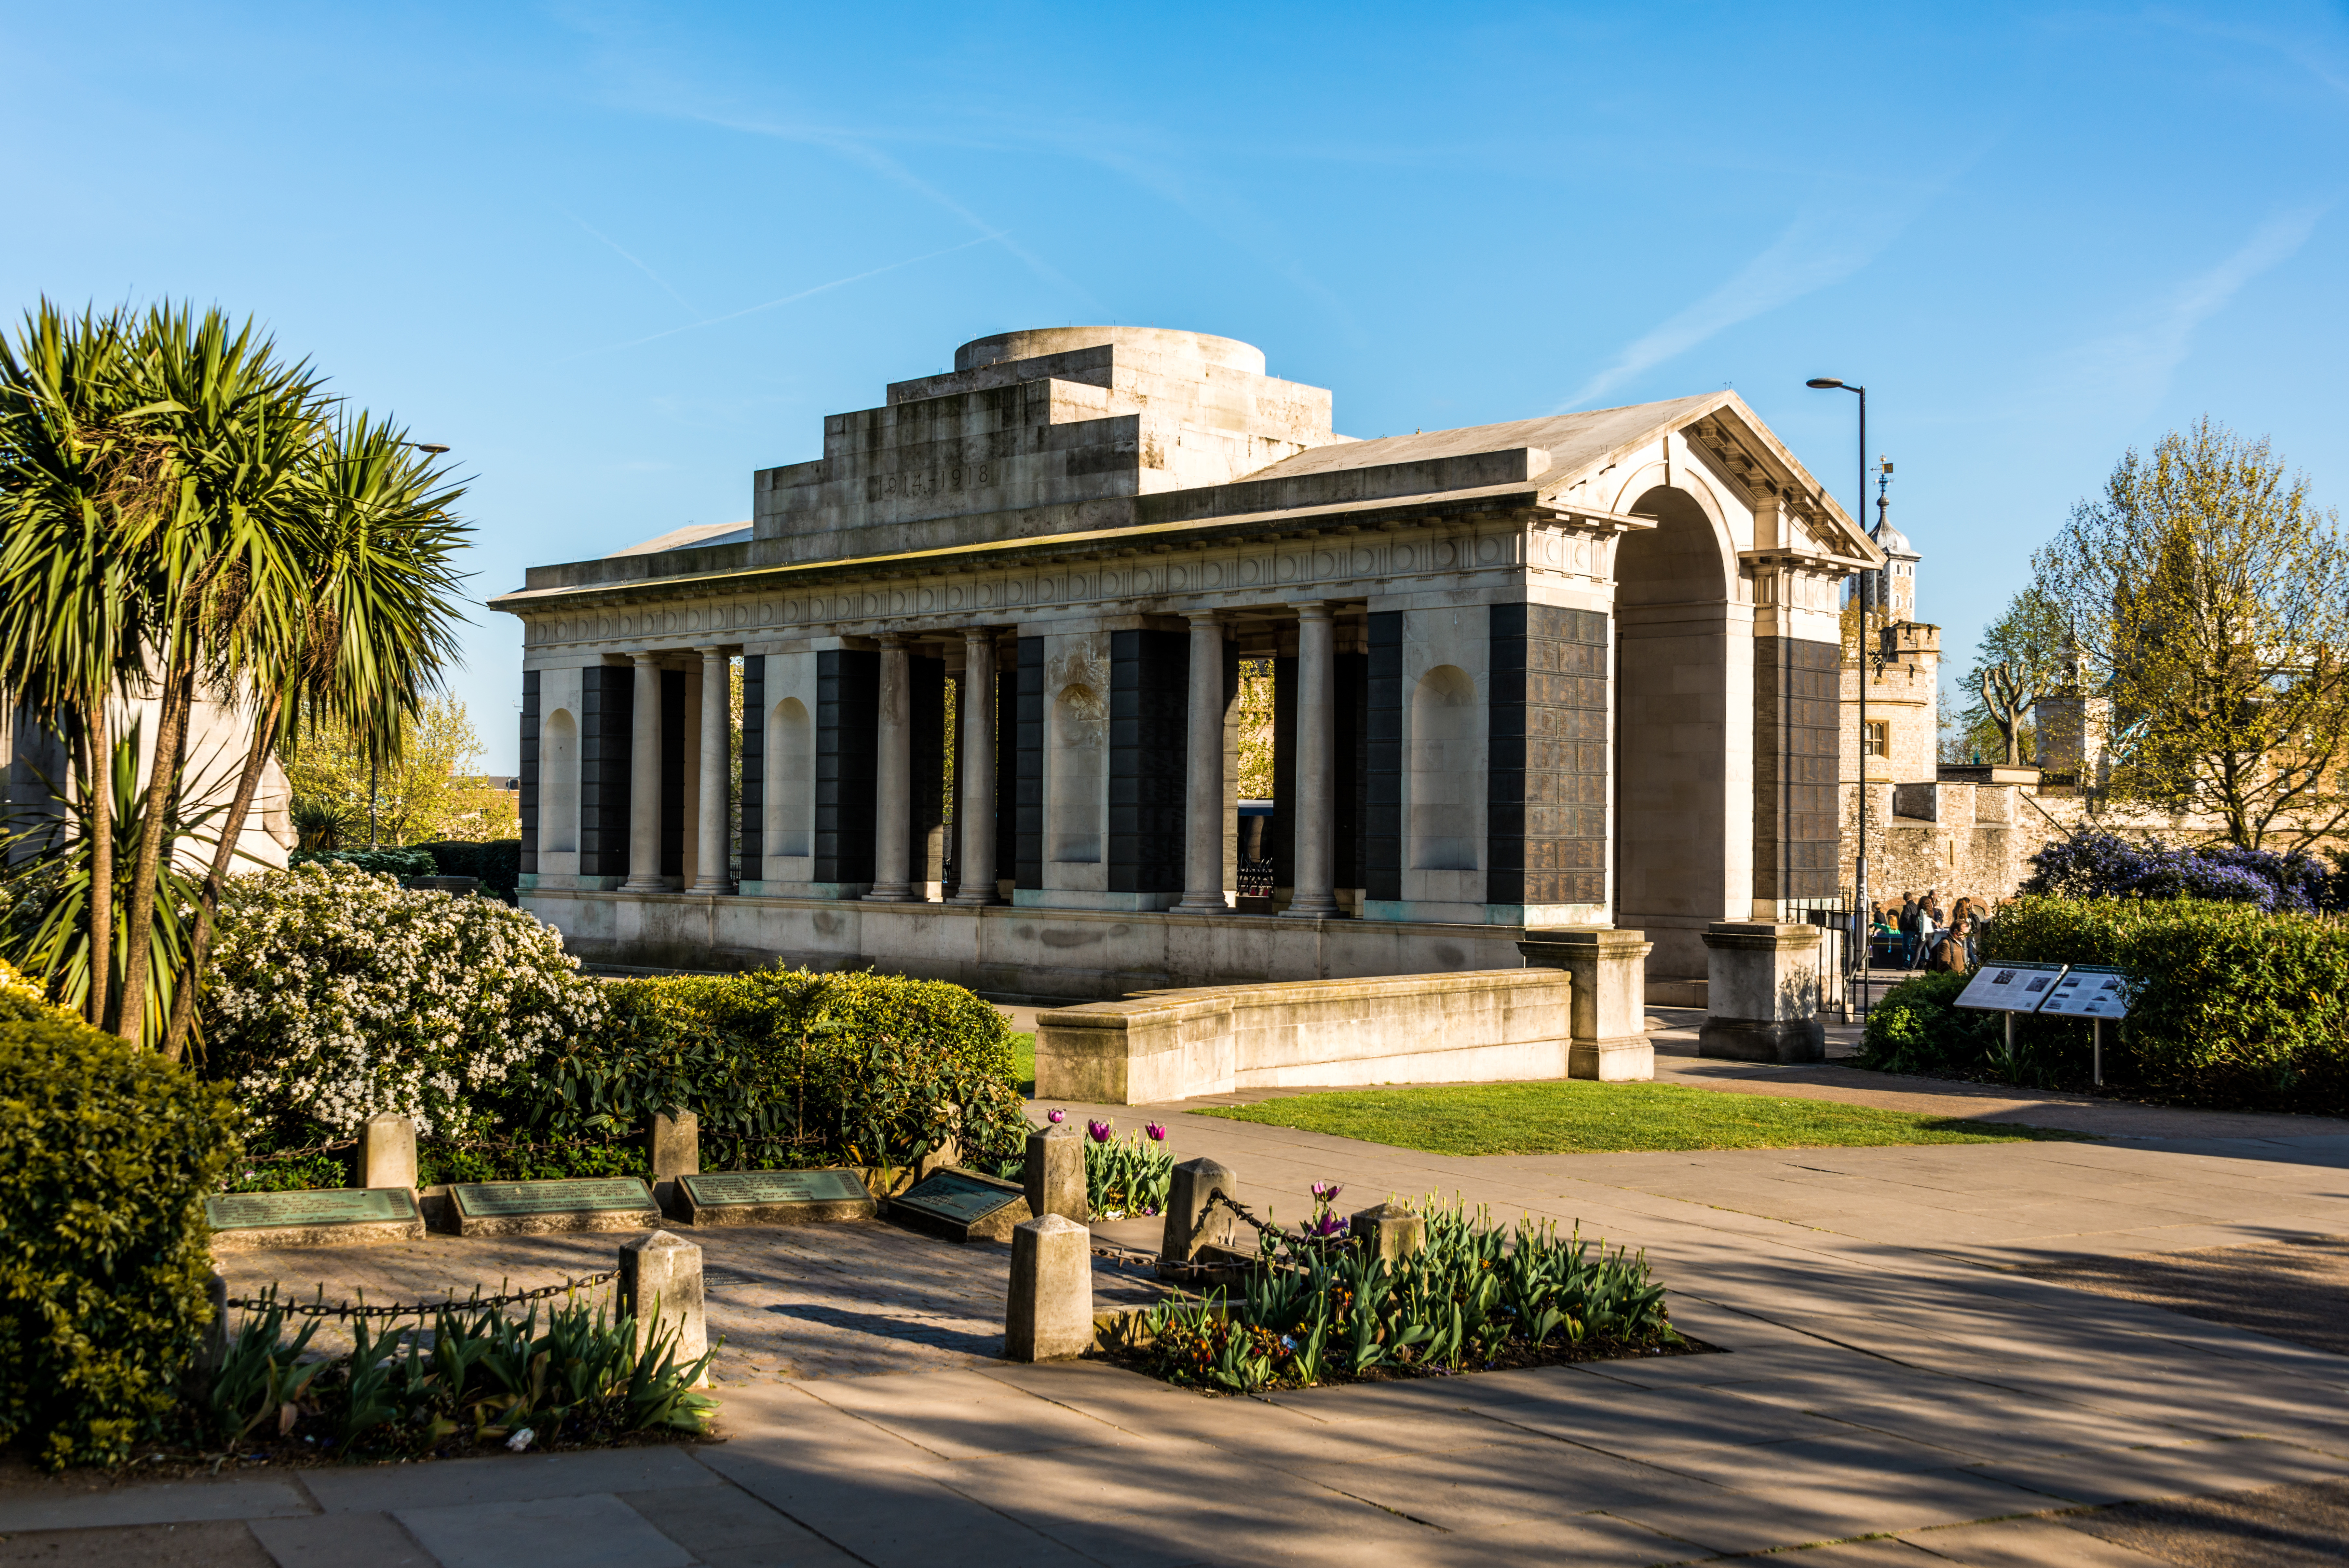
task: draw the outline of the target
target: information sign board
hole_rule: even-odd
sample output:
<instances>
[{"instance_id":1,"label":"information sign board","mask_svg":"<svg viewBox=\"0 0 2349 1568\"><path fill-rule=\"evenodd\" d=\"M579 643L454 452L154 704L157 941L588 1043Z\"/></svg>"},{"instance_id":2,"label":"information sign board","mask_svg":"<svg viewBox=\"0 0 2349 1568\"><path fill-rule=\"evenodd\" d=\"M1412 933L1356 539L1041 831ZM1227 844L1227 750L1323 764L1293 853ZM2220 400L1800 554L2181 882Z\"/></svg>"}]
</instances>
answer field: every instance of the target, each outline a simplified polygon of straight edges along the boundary
<instances>
[{"instance_id":1,"label":"information sign board","mask_svg":"<svg viewBox=\"0 0 2349 1568\"><path fill-rule=\"evenodd\" d=\"M657 1228L661 1218L648 1185L639 1177L452 1184L450 1192L458 1234L468 1236Z\"/></svg>"},{"instance_id":2,"label":"information sign board","mask_svg":"<svg viewBox=\"0 0 2349 1568\"><path fill-rule=\"evenodd\" d=\"M216 1251L347 1244L357 1242L423 1239L427 1230L414 1193L406 1188L293 1189L280 1192L214 1194L206 1198L206 1212Z\"/></svg>"},{"instance_id":3,"label":"information sign board","mask_svg":"<svg viewBox=\"0 0 2349 1568\"><path fill-rule=\"evenodd\" d=\"M902 1195L889 1199L888 1215L894 1220L957 1241L983 1239L1008 1240L1012 1227L1030 1217L1022 1186L957 1168L936 1171Z\"/></svg>"},{"instance_id":4,"label":"information sign board","mask_svg":"<svg viewBox=\"0 0 2349 1568\"><path fill-rule=\"evenodd\" d=\"M2103 966L2075 966L2069 969L2050 991L2039 1011L2042 1014L2104 1020L2126 1018L2128 1009L2127 976L2124 971Z\"/></svg>"},{"instance_id":5,"label":"information sign board","mask_svg":"<svg viewBox=\"0 0 2349 1568\"><path fill-rule=\"evenodd\" d=\"M2001 962L1984 964L1953 1004L1961 1008L2024 1013L2037 1012L2066 968L2059 964Z\"/></svg>"}]
</instances>

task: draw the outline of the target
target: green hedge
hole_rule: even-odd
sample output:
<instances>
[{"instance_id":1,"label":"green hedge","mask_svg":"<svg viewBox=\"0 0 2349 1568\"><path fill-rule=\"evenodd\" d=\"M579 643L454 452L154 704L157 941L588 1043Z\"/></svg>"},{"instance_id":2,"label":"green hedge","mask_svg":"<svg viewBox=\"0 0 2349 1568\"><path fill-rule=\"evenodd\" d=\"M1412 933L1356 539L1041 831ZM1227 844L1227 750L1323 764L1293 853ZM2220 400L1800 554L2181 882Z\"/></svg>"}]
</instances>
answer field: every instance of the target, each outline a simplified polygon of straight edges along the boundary
<instances>
[{"instance_id":1,"label":"green hedge","mask_svg":"<svg viewBox=\"0 0 2349 1568\"><path fill-rule=\"evenodd\" d=\"M208 1320L204 1285L211 1268L202 1196L216 1189L235 1151L239 1116L228 1093L180 1066L8 993L0 992L0 1440L32 1439L45 1464L117 1463L169 1413Z\"/></svg>"},{"instance_id":2,"label":"green hedge","mask_svg":"<svg viewBox=\"0 0 2349 1568\"><path fill-rule=\"evenodd\" d=\"M520 838L486 841L434 841L409 846L430 856L438 875L475 877L485 888L511 899L517 892L521 864L521 842Z\"/></svg>"},{"instance_id":3,"label":"green hedge","mask_svg":"<svg viewBox=\"0 0 2349 1568\"><path fill-rule=\"evenodd\" d=\"M357 850L294 850L288 854L289 867L310 864L340 864L352 866L361 870L403 877L440 875L438 863L430 854L421 847L387 847Z\"/></svg>"},{"instance_id":4,"label":"green hedge","mask_svg":"<svg viewBox=\"0 0 2349 1568\"><path fill-rule=\"evenodd\" d=\"M2005 906L1982 935L1982 960L2106 965L2126 970L2137 982L2128 1018L2106 1036L2105 1074L2107 1084L2177 1103L2349 1115L2349 930L2309 915L2263 913L2249 905L2182 899L2066 899L2027 896ZM1870 1017L1864 1063L1889 1070L1938 1072L2054 1085L2088 1084L2092 1074L2090 1024L2077 1020L2018 1017L2014 1059L2002 1059L2003 1025L1997 1015L1960 1013L1949 1006L1967 976L1929 976L1894 988Z\"/></svg>"},{"instance_id":5,"label":"green hedge","mask_svg":"<svg viewBox=\"0 0 2349 1568\"><path fill-rule=\"evenodd\" d=\"M673 1105L693 1109L700 1120L704 1168L825 1164L906 1166L954 1136L967 1159L1005 1158L1020 1148L1028 1127L1015 1082L1009 1028L998 1010L958 985L865 973L820 974L775 967L734 976L607 981L612 1022L591 1037L574 1038L541 1064L511 1112L538 1137L591 1139L635 1136L656 1111Z\"/></svg>"}]
</instances>

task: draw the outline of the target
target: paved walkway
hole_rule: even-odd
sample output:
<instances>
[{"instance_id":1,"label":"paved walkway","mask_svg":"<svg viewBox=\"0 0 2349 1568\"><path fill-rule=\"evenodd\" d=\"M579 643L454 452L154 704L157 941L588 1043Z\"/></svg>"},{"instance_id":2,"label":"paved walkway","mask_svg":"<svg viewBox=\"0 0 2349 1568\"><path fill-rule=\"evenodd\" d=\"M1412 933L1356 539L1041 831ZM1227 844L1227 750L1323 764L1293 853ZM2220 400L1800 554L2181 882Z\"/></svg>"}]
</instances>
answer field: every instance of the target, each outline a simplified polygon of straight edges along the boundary
<instances>
[{"instance_id":1,"label":"paved walkway","mask_svg":"<svg viewBox=\"0 0 2349 1568\"><path fill-rule=\"evenodd\" d=\"M2147 1520L2189 1514L2239 1546L2259 1519L2303 1518L2349 1471L2349 1358L2127 1300L2073 1289L2027 1272L2056 1262L2349 1235L2349 1135L2281 1117L2114 1142L1462 1158L1154 1109L1183 1156L1210 1154L1236 1168L1247 1200L1295 1219L1315 1179L1347 1182L1349 1201L1441 1191L1643 1248L1671 1288L1675 1320L1728 1354L1224 1400L1184 1393L1094 1362L1026 1368L988 1360L876 1376L725 1376L725 1444L89 1490L86 1481L0 1487L0 1551L27 1561L386 1563L1019 1564L1678 1563L1835 1542L1791 1561L1813 1568L1882 1563L2073 1564L2321 1561L2308 1555L2230 1556ZM2111 1505L2298 1487L2169 1512L2095 1512ZM1837 1087L1779 1072L1753 1081L1787 1094Z\"/></svg>"}]
</instances>

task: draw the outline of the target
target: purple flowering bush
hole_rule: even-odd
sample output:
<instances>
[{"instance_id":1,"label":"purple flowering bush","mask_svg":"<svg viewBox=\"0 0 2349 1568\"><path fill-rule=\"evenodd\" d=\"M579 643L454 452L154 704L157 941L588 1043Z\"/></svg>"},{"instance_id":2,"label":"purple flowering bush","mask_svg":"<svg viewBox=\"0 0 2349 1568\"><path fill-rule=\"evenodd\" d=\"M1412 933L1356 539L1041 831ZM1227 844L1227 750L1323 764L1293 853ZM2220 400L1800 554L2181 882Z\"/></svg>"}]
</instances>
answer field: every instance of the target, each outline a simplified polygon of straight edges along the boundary
<instances>
[{"instance_id":1,"label":"purple flowering bush","mask_svg":"<svg viewBox=\"0 0 2349 1568\"><path fill-rule=\"evenodd\" d=\"M2035 872L2019 889L2023 894L2071 898L2184 898L2248 904L2266 912L2313 912L2337 904L2335 878L2310 856L2220 845L2163 848L2137 843L2108 832L2051 844L2031 858Z\"/></svg>"}]
</instances>

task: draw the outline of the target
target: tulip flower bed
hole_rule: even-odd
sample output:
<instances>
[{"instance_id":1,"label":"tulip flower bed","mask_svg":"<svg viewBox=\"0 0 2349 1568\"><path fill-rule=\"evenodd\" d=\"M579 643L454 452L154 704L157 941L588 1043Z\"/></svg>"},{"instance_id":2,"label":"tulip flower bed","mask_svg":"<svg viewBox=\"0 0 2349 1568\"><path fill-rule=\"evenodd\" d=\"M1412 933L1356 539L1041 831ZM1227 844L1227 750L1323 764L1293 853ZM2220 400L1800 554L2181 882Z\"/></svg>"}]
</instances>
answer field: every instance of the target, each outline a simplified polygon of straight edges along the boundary
<instances>
[{"instance_id":1,"label":"tulip flower bed","mask_svg":"<svg viewBox=\"0 0 2349 1568\"><path fill-rule=\"evenodd\" d=\"M1682 1337L1669 1323L1664 1287L1653 1280L1644 1256L1557 1232L1554 1223L1522 1222L1512 1231L1457 1205L1425 1207L1426 1243L1418 1253L1392 1262L1338 1235L1344 1223L1335 1211L1336 1187L1316 1184L1317 1216L1299 1235L1266 1239L1262 1254L1239 1285L1199 1297L1177 1296L1153 1308L1134 1324L1124 1358L1170 1383L1226 1393L1688 1352L1705 1348Z\"/></svg>"}]
</instances>

